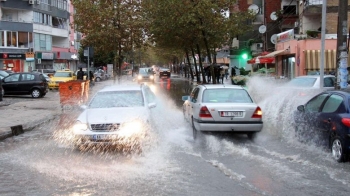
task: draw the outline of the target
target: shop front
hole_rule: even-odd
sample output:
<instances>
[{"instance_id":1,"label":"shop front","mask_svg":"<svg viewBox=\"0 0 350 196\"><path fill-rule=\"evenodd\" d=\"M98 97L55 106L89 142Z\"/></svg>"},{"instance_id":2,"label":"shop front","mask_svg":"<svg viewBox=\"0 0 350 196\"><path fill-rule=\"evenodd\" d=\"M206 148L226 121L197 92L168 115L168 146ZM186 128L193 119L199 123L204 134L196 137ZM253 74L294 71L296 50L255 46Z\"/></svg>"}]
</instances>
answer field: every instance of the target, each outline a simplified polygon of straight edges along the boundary
<instances>
[{"instance_id":1,"label":"shop front","mask_svg":"<svg viewBox=\"0 0 350 196\"><path fill-rule=\"evenodd\" d=\"M76 71L78 66L78 59L77 54L69 52L55 52L54 66L60 69L69 69L73 71Z\"/></svg>"},{"instance_id":2,"label":"shop front","mask_svg":"<svg viewBox=\"0 0 350 196\"><path fill-rule=\"evenodd\" d=\"M35 64L35 68L32 69L54 69L56 70L53 63L54 61L54 53L50 52L36 52Z\"/></svg>"},{"instance_id":3,"label":"shop front","mask_svg":"<svg viewBox=\"0 0 350 196\"><path fill-rule=\"evenodd\" d=\"M320 70L321 44L321 39L295 39L294 33L293 29L279 34L278 33L276 42L275 51L266 55L261 57L262 58L274 57L275 59L276 76L280 78L287 78L291 79L297 76L306 75L319 74ZM325 39L325 47L324 56L325 60L324 71L325 74L332 74L336 69L336 39Z\"/></svg>"},{"instance_id":4,"label":"shop front","mask_svg":"<svg viewBox=\"0 0 350 196\"><path fill-rule=\"evenodd\" d=\"M11 70L15 72L22 72L24 71L25 59L25 54L18 53L0 53L0 69L3 70Z\"/></svg>"}]
</instances>

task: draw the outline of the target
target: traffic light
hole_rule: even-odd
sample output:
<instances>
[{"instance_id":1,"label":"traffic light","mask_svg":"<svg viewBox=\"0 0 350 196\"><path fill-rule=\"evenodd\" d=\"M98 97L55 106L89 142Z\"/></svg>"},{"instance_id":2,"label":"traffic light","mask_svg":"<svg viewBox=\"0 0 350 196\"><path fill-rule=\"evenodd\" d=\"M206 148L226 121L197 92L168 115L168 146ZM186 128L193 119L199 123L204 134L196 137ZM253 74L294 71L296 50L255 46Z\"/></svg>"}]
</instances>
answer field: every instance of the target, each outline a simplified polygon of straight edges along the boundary
<instances>
[{"instance_id":1,"label":"traffic light","mask_svg":"<svg viewBox=\"0 0 350 196\"><path fill-rule=\"evenodd\" d=\"M241 54L241 58L245 60L248 59L248 54L245 52Z\"/></svg>"}]
</instances>

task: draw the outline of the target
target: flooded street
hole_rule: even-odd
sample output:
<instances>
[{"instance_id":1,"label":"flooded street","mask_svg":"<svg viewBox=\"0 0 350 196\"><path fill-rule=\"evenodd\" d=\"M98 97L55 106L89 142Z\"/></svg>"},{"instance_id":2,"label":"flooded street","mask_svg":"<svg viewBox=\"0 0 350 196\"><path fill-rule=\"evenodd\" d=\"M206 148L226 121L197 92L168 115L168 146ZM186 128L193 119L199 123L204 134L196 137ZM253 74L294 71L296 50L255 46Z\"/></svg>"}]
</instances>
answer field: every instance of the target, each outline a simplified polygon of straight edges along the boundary
<instances>
[{"instance_id":1,"label":"flooded street","mask_svg":"<svg viewBox=\"0 0 350 196\"><path fill-rule=\"evenodd\" d=\"M248 139L246 135L242 135L230 133L210 133L200 134L195 142L192 137L192 130L190 124L184 120L181 107L182 102L181 96L190 94L192 87L191 83L181 78L174 78L158 81L150 88L156 93L158 100L155 110L155 125L152 129L153 133L149 147L141 155L135 154L124 154L106 150L86 151L80 151L76 149L68 142L70 133L61 129L70 125L77 115L77 111L69 111L62 114L60 118L46 123L32 131L0 142L0 195L69 195L73 196L88 195L214 195L276 195L280 196L299 195L329 195L344 196L349 194L350 188L350 162L338 163L332 159L329 150L311 143L300 143L295 135L292 123L292 114L299 103L308 99L304 97L295 97L282 90L273 91L277 88L275 81L268 81L257 78L250 80L250 88L251 94L263 111L264 130L253 141Z\"/></svg>"}]
</instances>

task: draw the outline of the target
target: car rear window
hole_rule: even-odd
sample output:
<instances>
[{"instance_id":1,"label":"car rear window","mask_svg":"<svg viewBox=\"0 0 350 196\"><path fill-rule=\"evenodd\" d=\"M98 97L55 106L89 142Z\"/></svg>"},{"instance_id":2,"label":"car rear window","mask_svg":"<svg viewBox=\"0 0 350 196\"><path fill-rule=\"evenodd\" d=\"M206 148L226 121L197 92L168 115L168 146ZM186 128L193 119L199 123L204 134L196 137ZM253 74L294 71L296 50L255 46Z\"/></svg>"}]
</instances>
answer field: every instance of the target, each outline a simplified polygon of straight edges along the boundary
<instances>
[{"instance_id":1,"label":"car rear window","mask_svg":"<svg viewBox=\"0 0 350 196\"><path fill-rule=\"evenodd\" d=\"M140 107L144 105L144 102L141 90L135 90L131 91L111 91L101 92L97 93L95 97L92 100L89 105L90 108L102 108L123 107Z\"/></svg>"},{"instance_id":2,"label":"car rear window","mask_svg":"<svg viewBox=\"0 0 350 196\"><path fill-rule=\"evenodd\" d=\"M253 102L247 91L243 89L233 89L223 88L221 89L208 89L203 92L203 95L202 102L207 103L251 103Z\"/></svg>"}]
</instances>

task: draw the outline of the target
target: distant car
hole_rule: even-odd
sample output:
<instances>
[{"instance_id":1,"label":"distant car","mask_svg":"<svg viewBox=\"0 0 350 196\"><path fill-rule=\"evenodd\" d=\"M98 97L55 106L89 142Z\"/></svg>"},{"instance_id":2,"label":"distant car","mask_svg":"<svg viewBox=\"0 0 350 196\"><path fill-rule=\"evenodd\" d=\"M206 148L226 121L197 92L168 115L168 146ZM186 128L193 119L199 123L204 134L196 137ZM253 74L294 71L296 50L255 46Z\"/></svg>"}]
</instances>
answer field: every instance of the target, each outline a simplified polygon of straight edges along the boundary
<instances>
[{"instance_id":1,"label":"distant car","mask_svg":"<svg viewBox=\"0 0 350 196\"><path fill-rule=\"evenodd\" d=\"M0 101L3 101L4 89L3 91L2 84L2 79L0 79Z\"/></svg>"},{"instance_id":2,"label":"distant car","mask_svg":"<svg viewBox=\"0 0 350 196\"><path fill-rule=\"evenodd\" d=\"M64 82L70 81L72 80L76 80L76 76L72 70L66 69L67 70L62 70L56 71L54 75L50 78L49 87L50 90L54 89L58 89L59 87L59 83Z\"/></svg>"},{"instance_id":3,"label":"distant car","mask_svg":"<svg viewBox=\"0 0 350 196\"><path fill-rule=\"evenodd\" d=\"M164 78L162 77L170 78L171 76L171 74L170 69L166 68L159 68L159 78Z\"/></svg>"},{"instance_id":4,"label":"distant car","mask_svg":"<svg viewBox=\"0 0 350 196\"><path fill-rule=\"evenodd\" d=\"M350 95L349 90L335 90L333 91L325 91L316 95L303 105L299 105L294 113L295 130L298 138L304 142L314 142L324 144L330 147L332 153L332 157L339 162L347 161L350 151Z\"/></svg>"},{"instance_id":5,"label":"distant car","mask_svg":"<svg viewBox=\"0 0 350 196\"><path fill-rule=\"evenodd\" d=\"M138 83L143 82L150 82L154 83L154 72L152 68L139 68L139 70L137 78Z\"/></svg>"},{"instance_id":6,"label":"distant car","mask_svg":"<svg viewBox=\"0 0 350 196\"><path fill-rule=\"evenodd\" d=\"M50 77L48 75L44 74L43 75L48 83L51 81Z\"/></svg>"},{"instance_id":7,"label":"distant car","mask_svg":"<svg viewBox=\"0 0 350 196\"><path fill-rule=\"evenodd\" d=\"M98 91L91 100L87 106L84 106L85 110L79 115L76 122L72 128L72 132L74 135L74 142L76 147L80 148L86 145L94 144L117 145L127 146L140 145L141 141L147 132L147 128L153 121L153 115L152 108L156 107L155 96L149 87L143 84L141 85L126 85L110 86Z\"/></svg>"},{"instance_id":8,"label":"distant car","mask_svg":"<svg viewBox=\"0 0 350 196\"><path fill-rule=\"evenodd\" d=\"M36 70L32 70L32 72L37 72L45 74L49 76L53 76L54 75L56 71L53 69L34 69Z\"/></svg>"},{"instance_id":9,"label":"distant car","mask_svg":"<svg viewBox=\"0 0 350 196\"><path fill-rule=\"evenodd\" d=\"M284 85L284 87L293 88L300 88L298 89L305 88L320 88L320 75L306 75L304 76L299 76L292 79ZM334 89L336 79L334 75L324 75L323 88L327 90L330 89L330 90Z\"/></svg>"},{"instance_id":10,"label":"distant car","mask_svg":"<svg viewBox=\"0 0 350 196\"><path fill-rule=\"evenodd\" d=\"M246 133L250 139L254 138L255 134L263 129L262 110L252 99L247 91L243 87L234 85L214 85L210 84L208 85L197 85L192 91L190 96L183 96L182 99L184 101L183 108L183 112L185 119L191 123L193 132L193 138L196 139L197 131L225 131L237 133Z\"/></svg>"},{"instance_id":11,"label":"distant car","mask_svg":"<svg viewBox=\"0 0 350 196\"><path fill-rule=\"evenodd\" d=\"M99 69L95 71L94 74L95 80L96 82L100 82L102 80L107 80L109 77L104 70L100 69Z\"/></svg>"},{"instance_id":12,"label":"distant car","mask_svg":"<svg viewBox=\"0 0 350 196\"><path fill-rule=\"evenodd\" d=\"M45 78L41 73L31 72L19 72L12 74L2 79L2 86L4 91L4 95L31 95L33 98L37 98L44 97L48 91L48 86L47 82Z\"/></svg>"}]
</instances>

